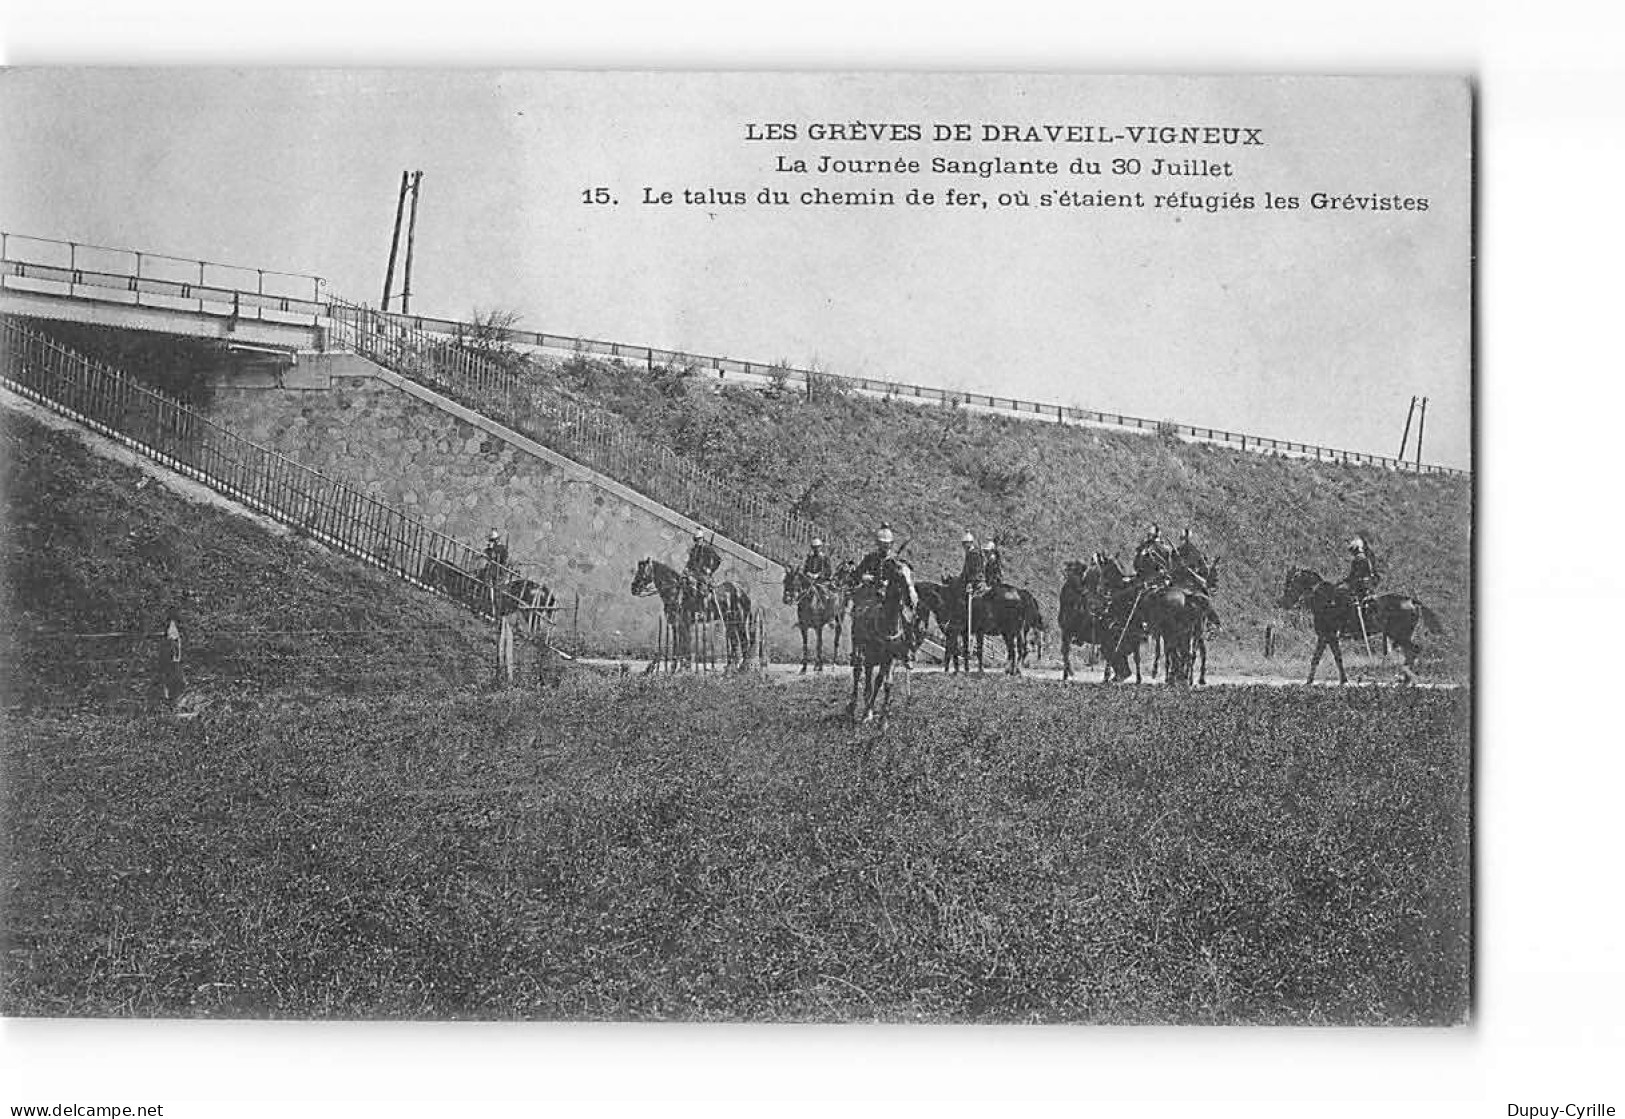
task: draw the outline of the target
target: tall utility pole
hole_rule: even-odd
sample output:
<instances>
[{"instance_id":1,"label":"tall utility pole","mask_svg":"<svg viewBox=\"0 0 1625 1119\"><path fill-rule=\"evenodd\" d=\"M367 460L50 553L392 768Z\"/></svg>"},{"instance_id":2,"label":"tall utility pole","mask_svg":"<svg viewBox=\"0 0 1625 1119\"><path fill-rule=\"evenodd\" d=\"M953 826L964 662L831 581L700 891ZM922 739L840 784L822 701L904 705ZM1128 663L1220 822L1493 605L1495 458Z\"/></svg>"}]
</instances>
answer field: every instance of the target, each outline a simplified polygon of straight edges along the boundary
<instances>
[{"instance_id":1,"label":"tall utility pole","mask_svg":"<svg viewBox=\"0 0 1625 1119\"><path fill-rule=\"evenodd\" d=\"M380 308L387 311L391 296L403 215L409 180L409 173L403 170L399 194L386 275Z\"/></svg>"},{"instance_id":2,"label":"tall utility pole","mask_svg":"<svg viewBox=\"0 0 1625 1119\"><path fill-rule=\"evenodd\" d=\"M1418 440L1416 448L1416 464L1419 470L1422 466L1423 438L1425 430L1425 420L1428 397L1421 397L1420 412L1418 419Z\"/></svg>"},{"instance_id":3,"label":"tall utility pole","mask_svg":"<svg viewBox=\"0 0 1625 1119\"><path fill-rule=\"evenodd\" d=\"M423 192L423 172L414 170L411 174L411 218L406 225L406 278L401 281L401 314L411 315L411 251L418 237L418 195ZM1420 439L1417 447L1420 451Z\"/></svg>"},{"instance_id":4,"label":"tall utility pole","mask_svg":"<svg viewBox=\"0 0 1625 1119\"><path fill-rule=\"evenodd\" d=\"M409 311L410 292L416 217L422 171L403 172L381 305L381 309L387 311L392 298L393 282L401 235L401 227L407 194L412 197L401 298L403 314Z\"/></svg>"},{"instance_id":5,"label":"tall utility pole","mask_svg":"<svg viewBox=\"0 0 1625 1119\"><path fill-rule=\"evenodd\" d=\"M1410 402L1401 445L1397 457L1400 462L1404 461L1408 443L1408 438L1414 414L1417 407L1418 397L1413 395Z\"/></svg>"}]
</instances>

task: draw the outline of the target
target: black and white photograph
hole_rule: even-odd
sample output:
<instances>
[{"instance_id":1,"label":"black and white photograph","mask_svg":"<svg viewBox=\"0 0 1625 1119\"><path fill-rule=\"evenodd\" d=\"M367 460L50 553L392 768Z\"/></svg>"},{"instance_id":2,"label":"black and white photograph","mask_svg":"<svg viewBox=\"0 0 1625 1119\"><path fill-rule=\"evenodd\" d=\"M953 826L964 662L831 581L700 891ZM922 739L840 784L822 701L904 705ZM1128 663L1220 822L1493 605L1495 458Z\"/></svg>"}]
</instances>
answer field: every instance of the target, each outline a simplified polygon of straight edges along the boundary
<instances>
[{"instance_id":1,"label":"black and white photograph","mask_svg":"<svg viewBox=\"0 0 1625 1119\"><path fill-rule=\"evenodd\" d=\"M1163 1037L1173 1049L1206 1038L1416 1038L1418 1047L1472 1045L1484 1015L1480 543L1480 428L1481 86L1468 67L1170 69L361 66L14 66L0 71L0 689L0 1010L10 1029L494 1027L575 1044L590 1028L877 1029L914 1038Z\"/></svg>"},{"instance_id":2,"label":"black and white photograph","mask_svg":"<svg viewBox=\"0 0 1625 1119\"><path fill-rule=\"evenodd\" d=\"M1454 1025L1471 1014L1470 717L1472 633L1471 86L1460 78L108 70L6 74L4 144L36 173L9 186L3 257L7 487L7 1013L24 1015L649 1021ZM197 146L161 142L177 112ZM70 174L92 148L102 174Z\"/></svg>"}]
</instances>

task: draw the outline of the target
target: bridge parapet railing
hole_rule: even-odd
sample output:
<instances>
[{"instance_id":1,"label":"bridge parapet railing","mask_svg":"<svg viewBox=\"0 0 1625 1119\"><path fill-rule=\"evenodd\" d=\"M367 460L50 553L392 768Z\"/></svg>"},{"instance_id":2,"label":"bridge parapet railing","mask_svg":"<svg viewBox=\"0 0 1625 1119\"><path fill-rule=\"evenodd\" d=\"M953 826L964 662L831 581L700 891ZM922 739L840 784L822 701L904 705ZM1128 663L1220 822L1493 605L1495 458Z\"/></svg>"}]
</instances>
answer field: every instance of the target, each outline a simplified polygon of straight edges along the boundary
<instances>
[{"instance_id":1,"label":"bridge parapet railing","mask_svg":"<svg viewBox=\"0 0 1625 1119\"><path fill-rule=\"evenodd\" d=\"M317 327L327 317L325 282L321 277L223 263L0 231L0 283L19 290L179 310L219 313Z\"/></svg>"},{"instance_id":2,"label":"bridge parapet railing","mask_svg":"<svg viewBox=\"0 0 1625 1119\"><path fill-rule=\"evenodd\" d=\"M237 435L176 400L142 384L121 371L88 358L7 317L0 317L0 384L58 412L311 537L420 586L445 594L487 618L496 614L481 576L488 574L485 554L342 480L324 474ZM498 565L488 575L504 584L522 577L520 571Z\"/></svg>"},{"instance_id":3,"label":"bridge parapet railing","mask_svg":"<svg viewBox=\"0 0 1625 1119\"><path fill-rule=\"evenodd\" d=\"M331 343L354 351L470 407L783 564L797 563L815 537L830 537L818 524L714 475L658 443L638 435L623 418L602 410L592 409L541 382L528 362L511 369L450 339L431 334L399 316L386 315L366 306L334 299L331 308Z\"/></svg>"}]
</instances>

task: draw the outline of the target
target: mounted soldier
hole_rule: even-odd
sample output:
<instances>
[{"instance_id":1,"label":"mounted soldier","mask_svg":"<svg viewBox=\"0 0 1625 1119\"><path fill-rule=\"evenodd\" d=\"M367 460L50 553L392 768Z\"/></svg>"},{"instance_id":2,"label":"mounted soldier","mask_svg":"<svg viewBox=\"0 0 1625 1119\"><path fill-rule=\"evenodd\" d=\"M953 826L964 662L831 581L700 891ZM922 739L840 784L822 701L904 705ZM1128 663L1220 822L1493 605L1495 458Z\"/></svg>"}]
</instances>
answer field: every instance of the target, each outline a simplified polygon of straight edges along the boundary
<instances>
[{"instance_id":1,"label":"mounted soldier","mask_svg":"<svg viewBox=\"0 0 1625 1119\"><path fill-rule=\"evenodd\" d=\"M492 528L489 533L487 543L484 550L485 563L482 573L482 580L486 585L488 597L494 614L497 606L497 587L505 581L505 573L509 566L509 550L507 545L502 539L498 529Z\"/></svg>"},{"instance_id":2,"label":"mounted soldier","mask_svg":"<svg viewBox=\"0 0 1625 1119\"><path fill-rule=\"evenodd\" d=\"M1339 585L1347 590L1357 604L1362 604L1371 597L1381 578L1370 550L1362 538L1356 537L1349 542L1350 566L1349 573Z\"/></svg>"},{"instance_id":3,"label":"mounted soldier","mask_svg":"<svg viewBox=\"0 0 1625 1119\"><path fill-rule=\"evenodd\" d=\"M1171 574L1174 564L1174 553L1172 548L1161 536L1159 526L1153 523L1149 527L1148 533L1136 549L1133 561L1133 568L1136 576L1149 577Z\"/></svg>"},{"instance_id":4,"label":"mounted soldier","mask_svg":"<svg viewBox=\"0 0 1625 1119\"><path fill-rule=\"evenodd\" d=\"M722 563L722 555L713 543L707 540L703 531L696 528L693 536L684 571L694 592L696 604L703 604L711 597L713 577Z\"/></svg>"},{"instance_id":5,"label":"mounted soldier","mask_svg":"<svg viewBox=\"0 0 1625 1119\"><path fill-rule=\"evenodd\" d=\"M886 561L896 556L895 537L889 523L883 523L875 534L876 546L863 556L852 575L853 583L858 584L875 582L880 576Z\"/></svg>"},{"instance_id":6,"label":"mounted soldier","mask_svg":"<svg viewBox=\"0 0 1625 1119\"><path fill-rule=\"evenodd\" d=\"M814 538L810 546L811 550L803 563L801 570L810 582L816 585L823 585L829 581L833 573L833 564L830 558L825 554L823 541L819 538Z\"/></svg>"},{"instance_id":7,"label":"mounted soldier","mask_svg":"<svg viewBox=\"0 0 1625 1119\"><path fill-rule=\"evenodd\" d=\"M1188 527L1183 530L1181 542L1173 553L1173 564L1175 576L1185 576L1192 580L1198 589L1205 591L1209 589L1209 565L1206 557L1192 539L1192 530Z\"/></svg>"},{"instance_id":8,"label":"mounted soldier","mask_svg":"<svg viewBox=\"0 0 1625 1119\"><path fill-rule=\"evenodd\" d=\"M983 544L983 578L989 591L996 591L1004 582L1002 571L1002 564L998 551L996 542L991 538Z\"/></svg>"},{"instance_id":9,"label":"mounted soldier","mask_svg":"<svg viewBox=\"0 0 1625 1119\"><path fill-rule=\"evenodd\" d=\"M976 538L972 532L966 531L963 535L961 541L964 554L962 568L959 578L962 587L971 593L980 594L985 588L985 556L976 546Z\"/></svg>"}]
</instances>

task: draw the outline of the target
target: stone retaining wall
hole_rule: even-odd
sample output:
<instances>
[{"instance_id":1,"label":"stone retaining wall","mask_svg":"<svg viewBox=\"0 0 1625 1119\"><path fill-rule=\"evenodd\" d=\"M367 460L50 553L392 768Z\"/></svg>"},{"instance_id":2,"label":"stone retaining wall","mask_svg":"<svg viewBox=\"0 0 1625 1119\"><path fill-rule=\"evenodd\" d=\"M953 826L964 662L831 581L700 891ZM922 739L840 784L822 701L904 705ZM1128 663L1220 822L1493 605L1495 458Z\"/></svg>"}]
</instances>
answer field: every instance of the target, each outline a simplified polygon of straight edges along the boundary
<instances>
[{"instance_id":1,"label":"stone retaining wall","mask_svg":"<svg viewBox=\"0 0 1625 1119\"><path fill-rule=\"evenodd\" d=\"M222 380L214 385L211 415L240 434L351 483L422 518L430 526L471 543L481 543L493 527L507 538L513 564L554 589L564 606L580 608L559 614L560 630L578 629L581 649L599 655L643 654L653 646L659 600L632 597L629 586L638 561L646 556L681 568L695 524L678 513L354 355L300 355L299 363L280 379ZM745 584L756 604L767 608L769 642L783 658L793 642L800 657L792 612L780 603L782 568L729 540L717 539L725 561L717 577Z\"/></svg>"}]
</instances>

